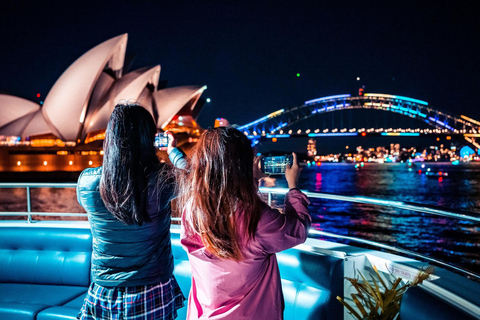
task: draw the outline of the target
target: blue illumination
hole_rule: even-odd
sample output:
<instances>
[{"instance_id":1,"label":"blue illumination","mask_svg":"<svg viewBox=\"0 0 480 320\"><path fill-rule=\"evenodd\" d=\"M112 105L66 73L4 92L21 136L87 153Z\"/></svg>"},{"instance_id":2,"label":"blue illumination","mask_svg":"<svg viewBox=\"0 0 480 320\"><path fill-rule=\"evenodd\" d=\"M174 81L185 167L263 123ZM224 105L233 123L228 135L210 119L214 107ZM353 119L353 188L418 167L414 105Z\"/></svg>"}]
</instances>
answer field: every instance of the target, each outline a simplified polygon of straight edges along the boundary
<instances>
[{"instance_id":1,"label":"blue illumination","mask_svg":"<svg viewBox=\"0 0 480 320\"><path fill-rule=\"evenodd\" d=\"M242 130L251 126L267 121L267 120L277 116L284 112L285 110L286 109L281 109L279 110L274 112L270 114L260 118L254 121L242 126L237 128L238 130Z\"/></svg>"},{"instance_id":2,"label":"blue illumination","mask_svg":"<svg viewBox=\"0 0 480 320\"><path fill-rule=\"evenodd\" d=\"M288 123L281 123L281 124L272 130L270 131L274 131L274 132L288 125Z\"/></svg>"},{"instance_id":3,"label":"blue illumination","mask_svg":"<svg viewBox=\"0 0 480 320\"><path fill-rule=\"evenodd\" d=\"M349 133L312 133L308 134L308 137L319 137L336 136L357 136L358 134L357 132L353 133L347 132Z\"/></svg>"},{"instance_id":4,"label":"blue illumination","mask_svg":"<svg viewBox=\"0 0 480 320\"><path fill-rule=\"evenodd\" d=\"M337 99L348 98L352 96L349 94L343 94L341 95L336 95L324 97L319 98L311 100L305 102L306 105L320 102L328 100Z\"/></svg>"},{"instance_id":5,"label":"blue illumination","mask_svg":"<svg viewBox=\"0 0 480 320\"><path fill-rule=\"evenodd\" d=\"M407 97L399 96L394 96L398 99L399 99L412 102L424 105L428 105L428 102L420 100Z\"/></svg>"},{"instance_id":6,"label":"blue illumination","mask_svg":"<svg viewBox=\"0 0 480 320\"><path fill-rule=\"evenodd\" d=\"M266 137L269 138L286 138L290 137L290 134L267 134Z\"/></svg>"},{"instance_id":7,"label":"blue illumination","mask_svg":"<svg viewBox=\"0 0 480 320\"><path fill-rule=\"evenodd\" d=\"M439 120L435 119L431 117L428 118L428 119L438 124L443 126L448 129L453 131L455 129L453 128L446 123L443 122Z\"/></svg>"},{"instance_id":8,"label":"blue illumination","mask_svg":"<svg viewBox=\"0 0 480 320\"><path fill-rule=\"evenodd\" d=\"M428 105L428 102L420 100L407 97L394 95L386 94L366 93L363 95L366 97L377 97L391 99L397 99L401 100L415 103L424 105Z\"/></svg>"},{"instance_id":9,"label":"blue illumination","mask_svg":"<svg viewBox=\"0 0 480 320\"><path fill-rule=\"evenodd\" d=\"M474 155L475 153L475 152L472 148L468 146L465 146L460 149L460 156L463 158L469 157L470 155Z\"/></svg>"},{"instance_id":10,"label":"blue illumination","mask_svg":"<svg viewBox=\"0 0 480 320\"><path fill-rule=\"evenodd\" d=\"M326 110L331 110L335 108L334 106L329 106L331 107L327 107Z\"/></svg>"}]
</instances>

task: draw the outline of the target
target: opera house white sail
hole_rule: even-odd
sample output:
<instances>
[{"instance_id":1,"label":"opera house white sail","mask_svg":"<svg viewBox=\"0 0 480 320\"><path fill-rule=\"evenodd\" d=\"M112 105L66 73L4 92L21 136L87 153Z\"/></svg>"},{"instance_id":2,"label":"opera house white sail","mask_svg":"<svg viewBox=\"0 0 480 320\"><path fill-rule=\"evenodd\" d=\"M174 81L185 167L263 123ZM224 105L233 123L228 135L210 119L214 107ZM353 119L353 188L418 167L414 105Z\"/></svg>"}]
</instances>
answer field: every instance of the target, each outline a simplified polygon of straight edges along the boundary
<instances>
[{"instance_id":1,"label":"opera house white sail","mask_svg":"<svg viewBox=\"0 0 480 320\"><path fill-rule=\"evenodd\" d=\"M72 146L95 140L102 137L101 132L105 130L110 115L116 103L120 100L135 100L142 104L152 115L157 122L157 127L161 129L167 126L177 113L181 112L184 116L193 120L198 114L201 106L197 103L206 86L189 86L157 90L160 73L160 65L149 68L142 68L123 75L125 54L128 36L124 34L108 40L89 50L75 61L57 80L46 97L43 106L31 101L10 95L0 94L0 138L13 136L19 137L23 140L41 135L53 135L60 141Z\"/></svg>"}]
</instances>

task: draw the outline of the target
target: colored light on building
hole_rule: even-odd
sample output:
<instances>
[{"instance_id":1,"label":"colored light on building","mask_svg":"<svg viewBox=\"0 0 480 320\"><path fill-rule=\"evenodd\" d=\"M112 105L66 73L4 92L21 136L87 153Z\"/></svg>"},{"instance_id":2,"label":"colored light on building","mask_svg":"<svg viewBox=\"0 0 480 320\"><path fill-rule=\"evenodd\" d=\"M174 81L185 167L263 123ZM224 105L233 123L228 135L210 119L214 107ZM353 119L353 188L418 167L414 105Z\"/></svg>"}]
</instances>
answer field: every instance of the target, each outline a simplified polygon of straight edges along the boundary
<instances>
[{"instance_id":1,"label":"colored light on building","mask_svg":"<svg viewBox=\"0 0 480 320\"><path fill-rule=\"evenodd\" d=\"M344 132L346 133L312 133L308 134L308 137L320 137L337 136L356 136L359 134L355 133L350 133Z\"/></svg>"},{"instance_id":2,"label":"colored light on building","mask_svg":"<svg viewBox=\"0 0 480 320\"><path fill-rule=\"evenodd\" d=\"M215 121L214 127L216 128L221 127L228 127L229 125L229 121L223 118L217 118Z\"/></svg>"},{"instance_id":3,"label":"colored light on building","mask_svg":"<svg viewBox=\"0 0 480 320\"><path fill-rule=\"evenodd\" d=\"M20 166L21 165L21 161L17 161L17 166Z\"/></svg>"},{"instance_id":4,"label":"colored light on building","mask_svg":"<svg viewBox=\"0 0 480 320\"><path fill-rule=\"evenodd\" d=\"M91 161L89 161L88 164L91 165L94 163Z\"/></svg>"},{"instance_id":5,"label":"colored light on building","mask_svg":"<svg viewBox=\"0 0 480 320\"><path fill-rule=\"evenodd\" d=\"M363 137L367 136L366 135L366 132L362 132L361 135Z\"/></svg>"},{"instance_id":6,"label":"colored light on building","mask_svg":"<svg viewBox=\"0 0 480 320\"><path fill-rule=\"evenodd\" d=\"M48 164L47 161L44 161L43 164L45 166Z\"/></svg>"},{"instance_id":7,"label":"colored light on building","mask_svg":"<svg viewBox=\"0 0 480 320\"><path fill-rule=\"evenodd\" d=\"M38 98L42 97L41 96L40 92L39 94L38 92L36 96L38 97L36 98Z\"/></svg>"},{"instance_id":8,"label":"colored light on building","mask_svg":"<svg viewBox=\"0 0 480 320\"><path fill-rule=\"evenodd\" d=\"M300 77L300 73L297 73L296 76L299 77Z\"/></svg>"},{"instance_id":9,"label":"colored light on building","mask_svg":"<svg viewBox=\"0 0 480 320\"><path fill-rule=\"evenodd\" d=\"M73 161L69 161L69 165L73 165Z\"/></svg>"}]
</instances>

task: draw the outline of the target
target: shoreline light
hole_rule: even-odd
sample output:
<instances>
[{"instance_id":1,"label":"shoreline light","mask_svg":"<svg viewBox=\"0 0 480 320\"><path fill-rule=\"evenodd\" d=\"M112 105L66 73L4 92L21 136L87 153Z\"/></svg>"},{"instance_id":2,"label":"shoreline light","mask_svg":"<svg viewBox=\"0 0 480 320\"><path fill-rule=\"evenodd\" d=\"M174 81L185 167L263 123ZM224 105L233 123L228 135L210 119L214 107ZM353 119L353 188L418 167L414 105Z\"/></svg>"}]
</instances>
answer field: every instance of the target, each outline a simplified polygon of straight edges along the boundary
<instances>
[{"instance_id":1,"label":"shoreline light","mask_svg":"<svg viewBox=\"0 0 480 320\"><path fill-rule=\"evenodd\" d=\"M420 133L412 133L394 132L382 132L381 135L384 136L420 136Z\"/></svg>"},{"instance_id":2,"label":"shoreline light","mask_svg":"<svg viewBox=\"0 0 480 320\"><path fill-rule=\"evenodd\" d=\"M308 137L320 137L337 136L357 136L358 134L359 133L354 133L347 132L343 133L312 133L308 134Z\"/></svg>"}]
</instances>

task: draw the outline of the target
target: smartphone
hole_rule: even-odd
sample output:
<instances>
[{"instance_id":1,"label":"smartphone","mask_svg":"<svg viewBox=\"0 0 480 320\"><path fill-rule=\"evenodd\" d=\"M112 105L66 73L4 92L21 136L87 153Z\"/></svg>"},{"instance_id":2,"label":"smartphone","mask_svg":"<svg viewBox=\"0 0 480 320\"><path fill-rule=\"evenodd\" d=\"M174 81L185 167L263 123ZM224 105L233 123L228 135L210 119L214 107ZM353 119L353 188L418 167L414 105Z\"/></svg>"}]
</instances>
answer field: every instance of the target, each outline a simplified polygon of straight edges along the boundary
<instances>
[{"instance_id":1,"label":"smartphone","mask_svg":"<svg viewBox=\"0 0 480 320\"><path fill-rule=\"evenodd\" d=\"M288 164L292 165L293 163L293 155L289 154L291 155L273 156L266 156L261 159L261 171L265 173L266 174L278 175L285 174L285 170Z\"/></svg>"},{"instance_id":2,"label":"smartphone","mask_svg":"<svg viewBox=\"0 0 480 320\"><path fill-rule=\"evenodd\" d=\"M165 132L161 132L163 133L157 133L155 136L154 146L162 150L166 149L168 147L169 137Z\"/></svg>"}]
</instances>

